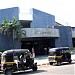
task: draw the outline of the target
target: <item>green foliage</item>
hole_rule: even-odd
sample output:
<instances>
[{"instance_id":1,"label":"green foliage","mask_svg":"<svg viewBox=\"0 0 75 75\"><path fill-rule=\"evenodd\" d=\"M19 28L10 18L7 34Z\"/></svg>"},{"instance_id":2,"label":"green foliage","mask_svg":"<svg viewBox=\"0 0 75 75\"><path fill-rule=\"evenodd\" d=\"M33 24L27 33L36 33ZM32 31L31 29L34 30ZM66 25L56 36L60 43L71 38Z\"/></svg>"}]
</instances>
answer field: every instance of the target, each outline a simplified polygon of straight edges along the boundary
<instances>
[{"instance_id":1,"label":"green foliage","mask_svg":"<svg viewBox=\"0 0 75 75\"><path fill-rule=\"evenodd\" d=\"M72 47L70 47L70 51L74 50L74 48Z\"/></svg>"},{"instance_id":2,"label":"green foliage","mask_svg":"<svg viewBox=\"0 0 75 75\"><path fill-rule=\"evenodd\" d=\"M5 35L10 35L12 31L13 32L14 30L16 37L16 38L20 38L22 33L22 29L21 31L22 26L20 24L18 20L17 21L15 17L14 16L13 21L7 20L9 19L4 19L1 25L1 28L0 29L2 29L2 31L4 34Z\"/></svg>"}]
</instances>

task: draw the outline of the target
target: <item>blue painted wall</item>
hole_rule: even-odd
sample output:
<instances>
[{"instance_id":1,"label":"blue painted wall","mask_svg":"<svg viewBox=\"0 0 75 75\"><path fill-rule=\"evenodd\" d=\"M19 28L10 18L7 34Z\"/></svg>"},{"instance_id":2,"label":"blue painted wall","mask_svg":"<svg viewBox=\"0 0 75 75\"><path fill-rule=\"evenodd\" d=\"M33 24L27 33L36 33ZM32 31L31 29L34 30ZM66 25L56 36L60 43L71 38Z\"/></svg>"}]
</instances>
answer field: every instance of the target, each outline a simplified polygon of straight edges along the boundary
<instances>
[{"instance_id":1,"label":"blue painted wall","mask_svg":"<svg viewBox=\"0 0 75 75\"><path fill-rule=\"evenodd\" d=\"M7 38L7 36L2 35L4 34L0 34L0 50L4 50L9 48L8 47L10 48L9 42L9 38Z\"/></svg>"},{"instance_id":2,"label":"blue painted wall","mask_svg":"<svg viewBox=\"0 0 75 75\"><path fill-rule=\"evenodd\" d=\"M49 26L54 26L55 24L55 16L52 15L41 11L40 10L32 9L32 12L31 12L33 15L33 21L31 23L31 28L47 28Z\"/></svg>"},{"instance_id":3,"label":"blue painted wall","mask_svg":"<svg viewBox=\"0 0 75 75\"><path fill-rule=\"evenodd\" d=\"M61 46L66 47L64 46L69 47L73 47L72 41L72 37L71 28L70 26L57 26L54 28L58 28L59 29L60 37L55 39L55 46L58 47L63 47Z\"/></svg>"},{"instance_id":4,"label":"blue painted wall","mask_svg":"<svg viewBox=\"0 0 75 75\"><path fill-rule=\"evenodd\" d=\"M6 18L12 21L14 16L17 18L15 19L19 19L19 8L17 7L12 8L2 9L0 11L0 25L5 18Z\"/></svg>"},{"instance_id":5,"label":"blue painted wall","mask_svg":"<svg viewBox=\"0 0 75 75\"><path fill-rule=\"evenodd\" d=\"M47 28L47 26L54 26L55 24L55 16L51 15L41 11L34 9L32 11L33 17L33 21L31 23L31 28ZM55 28L58 28L60 33L60 37L59 38L55 38L55 46L58 47L63 46L67 46L72 47L72 38L71 27L67 26L66 27L64 26L55 26ZM6 36L4 36L4 35L0 33L0 50L3 50L15 48L21 48L21 43L15 39L13 41L12 35L12 33L10 37ZM13 18L14 15L18 21L19 17L19 8L15 7L13 8L4 9L0 10L0 25L5 18L6 18L10 20L14 19Z\"/></svg>"},{"instance_id":6,"label":"blue painted wall","mask_svg":"<svg viewBox=\"0 0 75 75\"><path fill-rule=\"evenodd\" d=\"M7 35L4 35L0 33L0 50L4 50L8 49L19 48L20 47L20 43L18 42L16 41L18 40L13 40L12 35L11 33L11 36L8 37ZM15 16L18 21L19 17L19 8L17 7L13 7L15 8L2 9L0 11L0 24L2 24L3 20L6 18L12 21L14 16Z\"/></svg>"}]
</instances>

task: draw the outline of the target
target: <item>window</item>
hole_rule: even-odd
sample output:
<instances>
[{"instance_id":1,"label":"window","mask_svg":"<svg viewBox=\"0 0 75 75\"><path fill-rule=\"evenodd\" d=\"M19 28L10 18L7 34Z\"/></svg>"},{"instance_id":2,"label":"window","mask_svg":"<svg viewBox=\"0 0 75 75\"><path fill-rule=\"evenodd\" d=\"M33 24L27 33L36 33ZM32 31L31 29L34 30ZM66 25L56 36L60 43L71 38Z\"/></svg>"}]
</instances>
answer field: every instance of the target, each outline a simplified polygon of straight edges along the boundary
<instances>
[{"instance_id":1,"label":"window","mask_svg":"<svg viewBox=\"0 0 75 75\"><path fill-rule=\"evenodd\" d=\"M9 55L11 54L5 56L6 60L6 62L13 62L13 55Z\"/></svg>"},{"instance_id":2,"label":"window","mask_svg":"<svg viewBox=\"0 0 75 75\"><path fill-rule=\"evenodd\" d=\"M56 50L56 56L60 56L61 54L60 50L61 52L60 48L59 50Z\"/></svg>"},{"instance_id":3,"label":"window","mask_svg":"<svg viewBox=\"0 0 75 75\"><path fill-rule=\"evenodd\" d=\"M49 52L50 57L51 56L55 56L57 54L54 52Z\"/></svg>"}]
</instances>

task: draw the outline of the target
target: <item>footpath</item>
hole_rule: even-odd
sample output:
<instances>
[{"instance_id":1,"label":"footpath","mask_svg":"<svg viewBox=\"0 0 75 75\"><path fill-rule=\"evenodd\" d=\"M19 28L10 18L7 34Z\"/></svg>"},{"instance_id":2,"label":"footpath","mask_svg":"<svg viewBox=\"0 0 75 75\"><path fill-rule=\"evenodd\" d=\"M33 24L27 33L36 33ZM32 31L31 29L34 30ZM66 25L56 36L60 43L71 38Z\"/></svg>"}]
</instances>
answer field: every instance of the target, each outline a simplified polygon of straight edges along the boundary
<instances>
[{"instance_id":1,"label":"footpath","mask_svg":"<svg viewBox=\"0 0 75 75\"><path fill-rule=\"evenodd\" d=\"M46 55L44 56L37 56L34 58L34 62L38 62L37 63L38 66L43 65L49 64L48 60L48 56Z\"/></svg>"}]
</instances>

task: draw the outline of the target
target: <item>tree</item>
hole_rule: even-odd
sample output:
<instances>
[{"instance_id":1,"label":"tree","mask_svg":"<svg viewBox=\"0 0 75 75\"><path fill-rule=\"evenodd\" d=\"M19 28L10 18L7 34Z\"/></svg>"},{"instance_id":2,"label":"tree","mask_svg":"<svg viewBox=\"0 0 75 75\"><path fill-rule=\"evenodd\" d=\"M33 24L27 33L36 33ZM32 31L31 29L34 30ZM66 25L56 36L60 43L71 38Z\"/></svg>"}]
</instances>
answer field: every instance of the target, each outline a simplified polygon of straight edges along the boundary
<instances>
[{"instance_id":1,"label":"tree","mask_svg":"<svg viewBox=\"0 0 75 75\"><path fill-rule=\"evenodd\" d=\"M5 35L10 36L12 34L10 33L14 33L12 35L14 36L15 35L17 39L20 39L21 35L26 33L25 30L22 30L22 27L17 19L16 19L14 16L13 21L7 20L9 19L4 19L0 27L0 31ZM12 36L13 40L15 39L13 38Z\"/></svg>"},{"instance_id":2,"label":"tree","mask_svg":"<svg viewBox=\"0 0 75 75\"><path fill-rule=\"evenodd\" d=\"M1 25L2 33L3 31L4 35L8 35L9 36L10 35L12 31L14 31L16 35L16 38L20 38L22 33L22 29L21 31L22 26L20 24L18 20L17 21L15 17L14 16L13 21L7 20L9 19L4 19L4 20Z\"/></svg>"}]
</instances>

